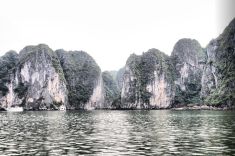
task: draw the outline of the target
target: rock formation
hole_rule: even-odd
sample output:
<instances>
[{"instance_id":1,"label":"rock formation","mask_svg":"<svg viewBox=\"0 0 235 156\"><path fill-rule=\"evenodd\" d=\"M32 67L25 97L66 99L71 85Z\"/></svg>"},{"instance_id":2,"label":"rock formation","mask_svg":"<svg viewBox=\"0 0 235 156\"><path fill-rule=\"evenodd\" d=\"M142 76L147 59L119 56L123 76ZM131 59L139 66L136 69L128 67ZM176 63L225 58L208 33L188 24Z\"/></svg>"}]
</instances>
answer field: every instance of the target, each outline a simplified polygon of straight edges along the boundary
<instances>
[{"instance_id":1,"label":"rock formation","mask_svg":"<svg viewBox=\"0 0 235 156\"><path fill-rule=\"evenodd\" d=\"M119 90L121 91L123 82L123 77L125 70L125 68L123 67L119 69L116 74L115 80L117 84Z\"/></svg>"},{"instance_id":2,"label":"rock formation","mask_svg":"<svg viewBox=\"0 0 235 156\"><path fill-rule=\"evenodd\" d=\"M65 105L69 109L89 109L102 108L104 103L103 82L102 75L100 69L92 58L87 53L75 51L71 52L66 52L62 50L53 51L46 45L41 44L37 46L28 46L19 52L19 56L16 52L10 51L0 58L0 85L1 83L0 92L0 106L3 108L14 106L22 106L26 109L31 110L58 109L60 105Z\"/></svg>"},{"instance_id":3,"label":"rock formation","mask_svg":"<svg viewBox=\"0 0 235 156\"><path fill-rule=\"evenodd\" d=\"M61 105L67 105L68 103L66 83L63 74L59 61L56 55L48 46L42 44L37 46L28 46L23 49L19 54L18 61L15 53L10 53L15 56L15 61L14 66L9 67L8 81L3 82L6 87L6 92L1 96L0 101L2 107L8 107L16 105L23 106L27 109L33 110L50 108L51 109L57 109Z\"/></svg>"},{"instance_id":4,"label":"rock formation","mask_svg":"<svg viewBox=\"0 0 235 156\"><path fill-rule=\"evenodd\" d=\"M105 95L104 108L108 109L113 108L117 108L118 106L117 104L120 97L120 92L118 88L118 86L111 73L107 71L106 71L102 73L102 75L104 86Z\"/></svg>"},{"instance_id":5,"label":"rock formation","mask_svg":"<svg viewBox=\"0 0 235 156\"><path fill-rule=\"evenodd\" d=\"M26 109L31 110L57 109L62 105L69 109L158 109L175 107L179 105L198 104L204 104L216 106L226 106L230 107L234 106L235 98L235 18L219 37L211 41L204 50L196 40L190 39L182 39L177 42L174 47L171 56L168 56L162 52L156 49L151 49L141 55L132 54L128 59L125 66L118 71L106 72L102 73L99 67L93 58L85 52L81 51L72 51L56 50L55 52L46 45L42 44L35 46L26 46L18 55L15 51L10 51L0 58L0 109L4 109L14 106L22 106Z\"/></svg>"},{"instance_id":6,"label":"rock formation","mask_svg":"<svg viewBox=\"0 0 235 156\"><path fill-rule=\"evenodd\" d=\"M121 96L121 102L122 100L121 108L130 109L142 109L163 108L167 108L171 107L174 96L174 89L173 76L172 78L173 73L173 69L172 65L170 61L170 57L156 49L150 49L149 51L140 56L133 54L128 58L126 65L124 74L123 81Z\"/></svg>"},{"instance_id":7,"label":"rock formation","mask_svg":"<svg viewBox=\"0 0 235 156\"><path fill-rule=\"evenodd\" d=\"M206 64L204 68L202 79L202 85L201 96L205 103L213 105L225 105L230 106L234 105L235 101L235 19L233 19L231 23L227 26L223 33L217 38L211 41L207 47L207 60Z\"/></svg>"},{"instance_id":8,"label":"rock formation","mask_svg":"<svg viewBox=\"0 0 235 156\"><path fill-rule=\"evenodd\" d=\"M104 100L103 85L102 74L100 69L93 58L85 52L81 51L71 51L67 52L63 50L57 50L56 53L58 55L67 83L69 102L74 109L88 109L103 108Z\"/></svg>"},{"instance_id":9,"label":"rock formation","mask_svg":"<svg viewBox=\"0 0 235 156\"><path fill-rule=\"evenodd\" d=\"M170 58L161 53L157 50L152 49L140 56L133 54L128 58L125 68L122 87L122 97L121 108L128 108L138 109L147 108L165 108L174 107L178 105L197 104L204 104L218 106L233 106L235 102L235 51L235 18L219 37L211 41L207 47L204 50L197 41L192 39L180 39L175 45Z\"/></svg>"},{"instance_id":10,"label":"rock formation","mask_svg":"<svg viewBox=\"0 0 235 156\"><path fill-rule=\"evenodd\" d=\"M182 104L199 103L201 102L200 97L200 92L202 87L201 84L201 79L203 71L203 66L206 60L206 55L204 51L201 47L198 41L190 39L181 39L175 44L171 57L175 70L175 83L176 87L175 94L175 104Z\"/></svg>"}]
</instances>

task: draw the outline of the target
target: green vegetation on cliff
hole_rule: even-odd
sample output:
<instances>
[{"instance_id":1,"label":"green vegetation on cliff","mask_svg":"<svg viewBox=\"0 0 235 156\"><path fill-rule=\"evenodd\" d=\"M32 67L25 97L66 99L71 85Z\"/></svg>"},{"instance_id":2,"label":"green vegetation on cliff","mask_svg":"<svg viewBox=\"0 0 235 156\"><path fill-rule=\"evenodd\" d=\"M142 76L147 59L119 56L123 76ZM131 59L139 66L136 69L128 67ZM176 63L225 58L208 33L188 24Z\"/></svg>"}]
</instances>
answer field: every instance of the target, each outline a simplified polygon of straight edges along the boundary
<instances>
[{"instance_id":1,"label":"green vegetation on cliff","mask_svg":"<svg viewBox=\"0 0 235 156\"><path fill-rule=\"evenodd\" d=\"M57 50L56 52L59 58L61 66L62 66L65 77L67 81L67 87L69 92L68 94L68 98L70 105L76 108L84 108L84 106L89 100L93 92L93 90L96 85L100 75L101 75L101 72L99 67L93 58L85 52L81 51L71 51L67 52L63 50Z\"/></svg>"},{"instance_id":2,"label":"green vegetation on cliff","mask_svg":"<svg viewBox=\"0 0 235 156\"><path fill-rule=\"evenodd\" d=\"M176 89L175 92L175 105L180 104L192 104L201 103L200 94L202 86L201 85L201 81L203 70L200 64L204 63L206 60L206 54L199 43L199 42L193 39L180 39L175 45L172 53L171 56L172 63L174 64L175 78Z\"/></svg>"},{"instance_id":3,"label":"green vegetation on cliff","mask_svg":"<svg viewBox=\"0 0 235 156\"><path fill-rule=\"evenodd\" d=\"M8 91L8 87L6 85L8 82L9 84L11 80L11 76L13 68L15 68L15 67L18 62L18 54L14 51L10 51L8 52L4 55L5 56L0 57L0 97L6 95Z\"/></svg>"},{"instance_id":4,"label":"green vegetation on cliff","mask_svg":"<svg viewBox=\"0 0 235 156\"><path fill-rule=\"evenodd\" d=\"M211 62L208 62L208 66L212 66L216 69L215 73L217 76L217 84L216 89L212 90L211 94L206 98L206 103L210 104L219 105L226 105L231 106L235 104L235 51L235 19L233 19L233 20L220 36L215 40L211 42L209 46L216 46L215 50L213 52L214 56L215 57L209 61ZM216 45L212 45L212 43L214 44Z\"/></svg>"},{"instance_id":5,"label":"green vegetation on cliff","mask_svg":"<svg viewBox=\"0 0 235 156\"><path fill-rule=\"evenodd\" d=\"M125 67L120 69L119 71L105 72L101 74L101 70L93 58L85 52L81 51L70 51L58 50L55 52L46 45L42 44L35 46L28 46L21 50L19 56L15 51L10 51L0 58L0 97L1 103L8 103L10 99L4 98L12 88L14 93L11 102L22 103L22 101L26 102L29 98L34 108L46 103L55 103L54 98L54 93L63 97L61 101L65 101L70 104L73 108L84 108L88 103L92 106L96 104L97 99L102 103L104 97L105 104L101 104L98 107L115 108L161 108L168 108L175 105L182 104L191 104L204 103L209 105L222 106L235 106L235 22L235 18L219 37L211 41L204 50L197 41L193 39L181 39L175 45L171 57L168 56L156 49L151 49L141 55L132 54L128 59ZM62 83L53 78L57 76L57 72ZM50 83L50 87L49 91L46 89ZM53 90L53 94L48 93ZM63 103L58 102L58 106ZM53 80L53 87L51 85Z\"/></svg>"},{"instance_id":6,"label":"green vegetation on cliff","mask_svg":"<svg viewBox=\"0 0 235 156\"><path fill-rule=\"evenodd\" d=\"M60 62L55 52L48 46L44 44L40 44L36 46L27 46L20 51L20 55L19 66L20 67L26 62L30 60L37 61L37 63L47 63L44 61L50 60L52 65L57 73L59 74L61 80L64 81L65 81L64 74L60 64ZM34 66L30 67L33 68L37 68Z\"/></svg>"},{"instance_id":7,"label":"green vegetation on cliff","mask_svg":"<svg viewBox=\"0 0 235 156\"><path fill-rule=\"evenodd\" d=\"M20 82L16 88L14 88L14 92L18 94L18 96L20 99L24 98L27 93L28 85L25 83Z\"/></svg>"},{"instance_id":8,"label":"green vegetation on cliff","mask_svg":"<svg viewBox=\"0 0 235 156\"><path fill-rule=\"evenodd\" d=\"M102 73L102 75L104 86L105 96L104 94L105 98L105 105L108 107L114 107L114 108L118 107L118 102L117 104L118 99L120 102L120 90L118 88L116 81L115 81L113 76L111 75L113 74L107 71L106 71Z\"/></svg>"},{"instance_id":9,"label":"green vegetation on cliff","mask_svg":"<svg viewBox=\"0 0 235 156\"><path fill-rule=\"evenodd\" d=\"M154 80L157 75L164 75L164 79L172 84L173 84L174 78L174 73L172 65L170 61L170 57L156 49L151 49L144 53L140 56L133 54L128 58L127 63L127 67L130 68L130 71L127 70L124 74L129 74L134 79L129 82L129 92L126 98L123 102L126 103L134 103L137 101L141 103L141 104L145 104L149 105L150 101L149 100L152 95L147 89L147 85L152 81ZM126 73L129 72L131 73Z\"/></svg>"},{"instance_id":10,"label":"green vegetation on cliff","mask_svg":"<svg viewBox=\"0 0 235 156\"><path fill-rule=\"evenodd\" d=\"M119 91L120 90L121 91L123 83L123 77L125 70L124 66L123 68L120 68L117 72L115 79L117 83Z\"/></svg>"}]
</instances>

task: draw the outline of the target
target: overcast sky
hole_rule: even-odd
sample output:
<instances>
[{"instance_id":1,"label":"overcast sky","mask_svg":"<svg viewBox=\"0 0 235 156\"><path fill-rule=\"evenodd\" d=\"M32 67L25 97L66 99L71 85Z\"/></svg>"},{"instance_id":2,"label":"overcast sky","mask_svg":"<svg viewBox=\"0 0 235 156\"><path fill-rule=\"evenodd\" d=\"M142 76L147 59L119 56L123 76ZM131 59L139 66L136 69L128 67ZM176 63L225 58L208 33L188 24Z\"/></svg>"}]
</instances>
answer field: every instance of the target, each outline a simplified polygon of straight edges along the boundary
<instances>
[{"instance_id":1,"label":"overcast sky","mask_svg":"<svg viewBox=\"0 0 235 156\"><path fill-rule=\"evenodd\" d=\"M131 53L141 54L151 48L156 48L170 55L174 45L180 38L193 38L198 40L202 46L206 46L211 39L217 37L229 23L235 15L231 11L228 13L229 8L233 10L232 0L0 0L0 56L10 50L15 50L18 52L27 45L36 45L40 43L45 43L54 50L62 48L66 50L82 50L88 52L96 61L103 70L116 70L125 65L126 60Z\"/></svg>"}]
</instances>

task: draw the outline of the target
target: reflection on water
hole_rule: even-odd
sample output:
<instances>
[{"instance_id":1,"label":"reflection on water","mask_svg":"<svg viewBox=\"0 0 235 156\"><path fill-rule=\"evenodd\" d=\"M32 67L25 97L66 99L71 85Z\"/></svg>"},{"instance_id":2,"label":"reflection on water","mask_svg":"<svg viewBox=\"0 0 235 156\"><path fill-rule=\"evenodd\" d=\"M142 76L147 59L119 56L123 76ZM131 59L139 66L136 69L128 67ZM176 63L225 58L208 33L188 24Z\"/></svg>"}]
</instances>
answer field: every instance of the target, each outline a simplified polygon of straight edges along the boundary
<instances>
[{"instance_id":1,"label":"reflection on water","mask_svg":"<svg viewBox=\"0 0 235 156\"><path fill-rule=\"evenodd\" d=\"M97 111L51 112L32 112L12 113L0 112L0 155L16 154L27 155L76 155L80 154L99 155L160 155L164 154L187 155L211 155L215 154L220 155L231 155L235 153L235 112L231 111L173 111L169 110L137 111Z\"/></svg>"}]
</instances>

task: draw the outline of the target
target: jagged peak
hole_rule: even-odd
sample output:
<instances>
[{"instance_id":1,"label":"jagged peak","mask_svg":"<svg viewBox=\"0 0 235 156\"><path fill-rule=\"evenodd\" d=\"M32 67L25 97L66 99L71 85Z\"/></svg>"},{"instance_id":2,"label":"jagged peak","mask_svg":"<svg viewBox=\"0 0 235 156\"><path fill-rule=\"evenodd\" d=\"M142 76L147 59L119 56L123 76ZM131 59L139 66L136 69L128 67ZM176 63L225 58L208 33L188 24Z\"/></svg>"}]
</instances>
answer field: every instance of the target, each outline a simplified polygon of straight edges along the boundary
<instances>
[{"instance_id":1,"label":"jagged peak","mask_svg":"<svg viewBox=\"0 0 235 156\"><path fill-rule=\"evenodd\" d=\"M65 50L61 48L62 49L58 49L54 51L56 52L67 52Z\"/></svg>"},{"instance_id":2,"label":"jagged peak","mask_svg":"<svg viewBox=\"0 0 235 156\"><path fill-rule=\"evenodd\" d=\"M169 57L168 55L158 49L154 48L149 49L147 52L143 52L142 55L138 55L134 53L131 54L128 58L126 64L129 65L134 62L138 62L142 60L140 59L147 58L151 58L153 57L157 59L160 59Z\"/></svg>"},{"instance_id":3,"label":"jagged peak","mask_svg":"<svg viewBox=\"0 0 235 156\"><path fill-rule=\"evenodd\" d=\"M84 51L80 50L81 51L76 50L73 50L67 51L63 49L59 49L54 52L61 54L59 53L61 53L73 55L77 56L84 57L92 58L93 60L93 57L91 55Z\"/></svg>"},{"instance_id":4,"label":"jagged peak","mask_svg":"<svg viewBox=\"0 0 235 156\"><path fill-rule=\"evenodd\" d=\"M235 27L235 16L228 25L227 27Z\"/></svg>"},{"instance_id":5,"label":"jagged peak","mask_svg":"<svg viewBox=\"0 0 235 156\"><path fill-rule=\"evenodd\" d=\"M131 53L129 57L137 57L141 56L134 53L132 53L132 55Z\"/></svg>"},{"instance_id":6,"label":"jagged peak","mask_svg":"<svg viewBox=\"0 0 235 156\"><path fill-rule=\"evenodd\" d=\"M202 48L200 44L196 39L187 38L183 38L179 40L178 40L174 46L173 50L171 55L173 55L179 52L183 53L184 52L187 50L189 49L187 48L193 48L191 47L196 48L194 47L199 48L197 47Z\"/></svg>"},{"instance_id":7,"label":"jagged peak","mask_svg":"<svg viewBox=\"0 0 235 156\"><path fill-rule=\"evenodd\" d=\"M147 51L148 52L162 52L160 50L155 48L152 48Z\"/></svg>"},{"instance_id":8,"label":"jagged peak","mask_svg":"<svg viewBox=\"0 0 235 156\"><path fill-rule=\"evenodd\" d=\"M9 50L9 51L4 54L5 55L0 56L1 61L2 60L6 59L10 57L18 57L18 53L17 52L13 50Z\"/></svg>"},{"instance_id":9,"label":"jagged peak","mask_svg":"<svg viewBox=\"0 0 235 156\"><path fill-rule=\"evenodd\" d=\"M41 49L45 48L49 48L49 46L45 44L40 44L36 45L30 45L26 46L21 50L26 50L34 48L41 48Z\"/></svg>"},{"instance_id":10,"label":"jagged peak","mask_svg":"<svg viewBox=\"0 0 235 156\"><path fill-rule=\"evenodd\" d=\"M6 55L10 54L11 56L13 54L14 55L18 55L18 53L14 50L10 50L4 54Z\"/></svg>"},{"instance_id":11,"label":"jagged peak","mask_svg":"<svg viewBox=\"0 0 235 156\"><path fill-rule=\"evenodd\" d=\"M7 52L1 57L17 57L18 55L18 53L16 51L12 50L11 50Z\"/></svg>"},{"instance_id":12,"label":"jagged peak","mask_svg":"<svg viewBox=\"0 0 235 156\"><path fill-rule=\"evenodd\" d=\"M53 52L53 51L48 45L44 44L39 44L37 45L30 45L23 48L19 53L20 56L33 52L37 52L35 51L40 50L44 49L48 51Z\"/></svg>"},{"instance_id":13,"label":"jagged peak","mask_svg":"<svg viewBox=\"0 0 235 156\"><path fill-rule=\"evenodd\" d=\"M149 49L146 53L145 51L143 54L144 55L153 55L158 58L161 57L170 57L168 55L158 49L154 48Z\"/></svg>"},{"instance_id":14,"label":"jagged peak","mask_svg":"<svg viewBox=\"0 0 235 156\"><path fill-rule=\"evenodd\" d=\"M126 65L131 65L132 63L140 60L141 55L138 55L134 53L132 53L128 58L126 62Z\"/></svg>"},{"instance_id":15,"label":"jagged peak","mask_svg":"<svg viewBox=\"0 0 235 156\"><path fill-rule=\"evenodd\" d=\"M221 40L222 39L226 42L229 40L233 37L234 39L235 34L234 36L235 32L235 18L233 18L233 19L224 30L222 33L223 34L218 35L220 36L214 40Z\"/></svg>"},{"instance_id":16,"label":"jagged peak","mask_svg":"<svg viewBox=\"0 0 235 156\"><path fill-rule=\"evenodd\" d=\"M180 42L178 43L183 42L199 42L195 39L191 38L182 38L178 40L177 43Z\"/></svg>"},{"instance_id":17,"label":"jagged peak","mask_svg":"<svg viewBox=\"0 0 235 156\"><path fill-rule=\"evenodd\" d=\"M184 38L179 40L178 41L174 46L173 50L171 54L171 57L180 59L179 60L179 62L186 62L192 64L197 65L198 59L203 61L206 56L205 51L204 53L203 49L198 41L194 39L186 38Z\"/></svg>"},{"instance_id":18,"label":"jagged peak","mask_svg":"<svg viewBox=\"0 0 235 156\"><path fill-rule=\"evenodd\" d=\"M59 49L55 51L55 52L59 58L62 62L65 60L67 61L63 62L74 66L81 66L90 64L88 65L90 66L97 67L97 69L100 73L101 71L101 70L99 66L96 62L94 58L86 52L84 51L76 51L76 50L74 51L70 50L72 51L67 51L63 49Z\"/></svg>"},{"instance_id":19,"label":"jagged peak","mask_svg":"<svg viewBox=\"0 0 235 156\"><path fill-rule=\"evenodd\" d=\"M5 62L12 61L16 63L18 60L18 56L19 56L17 52L12 50L11 50L7 52L2 56L0 58L0 63L1 61Z\"/></svg>"}]
</instances>

